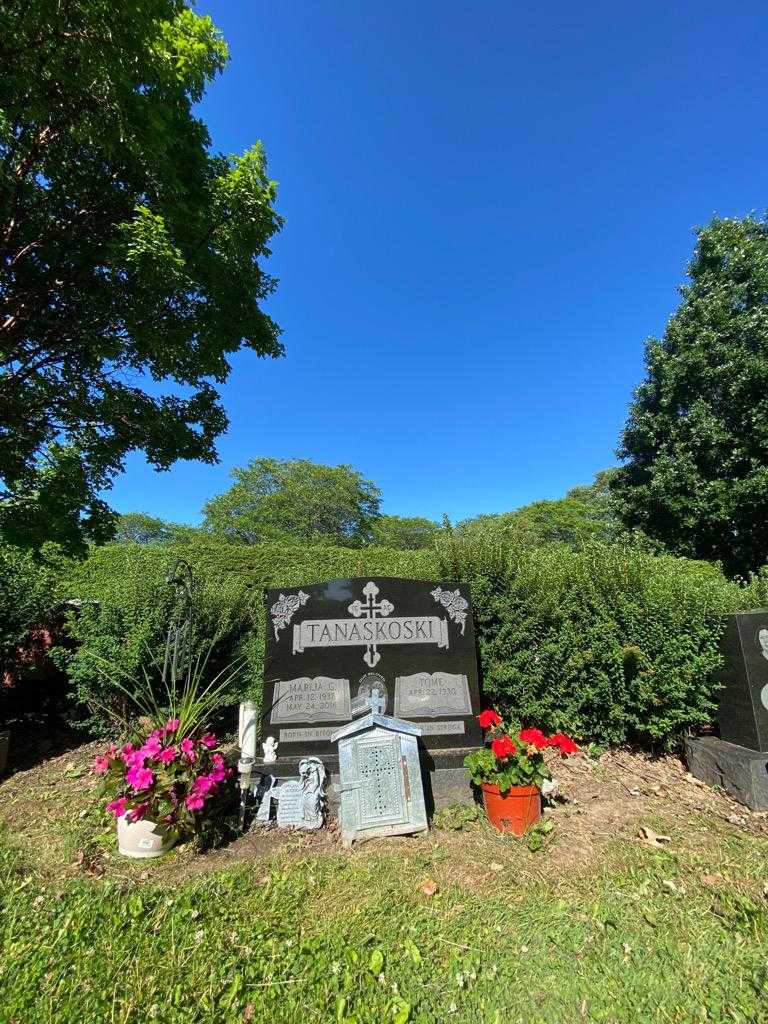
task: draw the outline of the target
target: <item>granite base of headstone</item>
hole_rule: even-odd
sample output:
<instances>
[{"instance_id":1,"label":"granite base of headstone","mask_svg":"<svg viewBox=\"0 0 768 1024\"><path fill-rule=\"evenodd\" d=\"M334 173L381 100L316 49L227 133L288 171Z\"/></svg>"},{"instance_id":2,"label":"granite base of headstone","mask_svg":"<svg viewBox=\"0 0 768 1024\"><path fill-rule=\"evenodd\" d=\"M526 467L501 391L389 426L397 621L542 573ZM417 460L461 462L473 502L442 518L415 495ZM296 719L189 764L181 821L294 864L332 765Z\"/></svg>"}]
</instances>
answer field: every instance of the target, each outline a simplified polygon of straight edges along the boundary
<instances>
[{"instance_id":1,"label":"granite base of headstone","mask_svg":"<svg viewBox=\"0 0 768 1024\"><path fill-rule=\"evenodd\" d=\"M690 773L696 778L710 785L721 789L731 797L754 811L768 811L768 753L750 749L714 736L686 737L685 744L686 759Z\"/></svg>"},{"instance_id":2,"label":"granite base of headstone","mask_svg":"<svg viewBox=\"0 0 768 1024\"><path fill-rule=\"evenodd\" d=\"M436 759L421 743L419 744L421 776L428 816L432 817L434 813L454 804L474 805L477 801L476 795L468 780L467 772L464 766L464 758L473 748L460 748L454 751L442 751ZM329 786L326 795L327 808L335 816L339 807L339 799L333 786L340 781L338 757L334 755L325 755L322 760L326 766ZM261 771L268 771L281 781L297 776L299 758L278 758L277 762L261 767Z\"/></svg>"}]
</instances>

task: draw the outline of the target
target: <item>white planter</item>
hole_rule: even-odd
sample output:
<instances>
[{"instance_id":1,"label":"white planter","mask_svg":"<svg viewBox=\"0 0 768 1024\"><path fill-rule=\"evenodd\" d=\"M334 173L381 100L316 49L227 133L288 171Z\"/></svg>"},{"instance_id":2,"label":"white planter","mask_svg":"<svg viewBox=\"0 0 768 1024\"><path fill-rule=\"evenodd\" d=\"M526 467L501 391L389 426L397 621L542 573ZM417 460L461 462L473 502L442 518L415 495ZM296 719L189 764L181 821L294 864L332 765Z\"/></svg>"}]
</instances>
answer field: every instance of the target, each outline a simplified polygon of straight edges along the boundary
<instances>
[{"instance_id":1,"label":"white planter","mask_svg":"<svg viewBox=\"0 0 768 1024\"><path fill-rule=\"evenodd\" d=\"M135 822L128 822L124 815L117 819L118 850L121 854L128 857L139 859L155 858L161 856L170 850L175 843L175 838L168 838L167 829L163 826L145 819Z\"/></svg>"}]
</instances>

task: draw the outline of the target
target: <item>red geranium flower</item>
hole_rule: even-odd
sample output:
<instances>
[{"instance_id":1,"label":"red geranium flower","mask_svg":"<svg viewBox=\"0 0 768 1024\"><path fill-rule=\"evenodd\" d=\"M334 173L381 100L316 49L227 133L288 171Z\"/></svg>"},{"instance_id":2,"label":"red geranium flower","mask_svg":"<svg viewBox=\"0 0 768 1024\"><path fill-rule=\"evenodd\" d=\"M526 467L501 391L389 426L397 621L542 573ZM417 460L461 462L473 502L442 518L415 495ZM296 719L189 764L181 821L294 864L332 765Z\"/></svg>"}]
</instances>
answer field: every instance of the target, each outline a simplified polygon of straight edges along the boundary
<instances>
[{"instance_id":1,"label":"red geranium flower","mask_svg":"<svg viewBox=\"0 0 768 1024\"><path fill-rule=\"evenodd\" d=\"M519 732L519 741L527 745L533 746L539 751L548 745L547 739L541 730L536 728L529 728Z\"/></svg>"},{"instance_id":2,"label":"red geranium flower","mask_svg":"<svg viewBox=\"0 0 768 1024\"><path fill-rule=\"evenodd\" d=\"M493 709L486 709L476 717L482 729L488 729L498 725L501 723L501 717Z\"/></svg>"},{"instance_id":3,"label":"red geranium flower","mask_svg":"<svg viewBox=\"0 0 768 1024\"><path fill-rule=\"evenodd\" d=\"M548 746L557 746L563 755L578 753L579 748L573 740L565 734L558 733L551 736L548 741Z\"/></svg>"},{"instance_id":4,"label":"red geranium flower","mask_svg":"<svg viewBox=\"0 0 768 1024\"><path fill-rule=\"evenodd\" d=\"M517 749L510 737L506 735L492 741L491 746L492 752L497 759L503 760L515 753Z\"/></svg>"}]
</instances>

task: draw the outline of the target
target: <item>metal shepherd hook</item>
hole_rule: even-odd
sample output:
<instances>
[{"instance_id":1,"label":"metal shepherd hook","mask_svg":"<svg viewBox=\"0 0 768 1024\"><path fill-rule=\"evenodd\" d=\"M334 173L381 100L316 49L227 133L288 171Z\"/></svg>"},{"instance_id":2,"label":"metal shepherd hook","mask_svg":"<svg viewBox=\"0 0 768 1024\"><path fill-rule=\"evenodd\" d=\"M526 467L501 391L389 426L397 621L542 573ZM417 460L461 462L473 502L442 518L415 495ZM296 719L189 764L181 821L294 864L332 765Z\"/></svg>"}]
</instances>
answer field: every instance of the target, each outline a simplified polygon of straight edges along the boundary
<instances>
[{"instance_id":1,"label":"metal shepherd hook","mask_svg":"<svg viewBox=\"0 0 768 1024\"><path fill-rule=\"evenodd\" d=\"M184 559L176 559L166 577L166 583L175 589L175 598L167 634L162 679L165 684L168 680L169 670L171 679L174 683L179 677L179 669L186 675L191 670L193 610L193 574L191 566Z\"/></svg>"}]
</instances>

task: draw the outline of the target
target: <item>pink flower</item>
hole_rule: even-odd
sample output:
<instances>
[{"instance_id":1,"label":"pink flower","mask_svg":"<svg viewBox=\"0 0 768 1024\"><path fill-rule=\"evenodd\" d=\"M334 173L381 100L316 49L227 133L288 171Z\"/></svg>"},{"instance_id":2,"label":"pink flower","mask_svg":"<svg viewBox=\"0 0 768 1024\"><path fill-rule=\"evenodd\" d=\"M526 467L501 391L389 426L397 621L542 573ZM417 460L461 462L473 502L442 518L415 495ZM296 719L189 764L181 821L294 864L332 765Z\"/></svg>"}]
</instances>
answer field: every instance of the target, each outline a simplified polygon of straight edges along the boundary
<instances>
[{"instance_id":1,"label":"pink flower","mask_svg":"<svg viewBox=\"0 0 768 1024\"><path fill-rule=\"evenodd\" d=\"M216 780L210 775L200 775L194 780L193 789L193 793L205 794L209 793L216 785Z\"/></svg>"},{"instance_id":2,"label":"pink flower","mask_svg":"<svg viewBox=\"0 0 768 1024\"><path fill-rule=\"evenodd\" d=\"M129 768L143 768L146 757L146 755L143 750L138 750L130 753L124 757L125 764Z\"/></svg>"},{"instance_id":3,"label":"pink flower","mask_svg":"<svg viewBox=\"0 0 768 1024\"><path fill-rule=\"evenodd\" d=\"M148 788L154 783L154 775L149 769L137 766L132 766L126 773L126 782L136 791Z\"/></svg>"},{"instance_id":4,"label":"pink flower","mask_svg":"<svg viewBox=\"0 0 768 1024\"><path fill-rule=\"evenodd\" d=\"M105 756L110 759L114 759L117 755L117 746L113 743L110 744L105 752Z\"/></svg>"},{"instance_id":5,"label":"pink flower","mask_svg":"<svg viewBox=\"0 0 768 1024\"><path fill-rule=\"evenodd\" d=\"M209 733L201 737L200 742L203 745L208 748L214 748L218 745L218 741L215 735L211 733Z\"/></svg>"},{"instance_id":6,"label":"pink flower","mask_svg":"<svg viewBox=\"0 0 768 1024\"><path fill-rule=\"evenodd\" d=\"M184 738L179 745L182 753L186 755L191 762L195 759L194 744L190 738Z\"/></svg>"},{"instance_id":7,"label":"pink flower","mask_svg":"<svg viewBox=\"0 0 768 1024\"><path fill-rule=\"evenodd\" d=\"M178 753L175 747L171 746L164 749L159 753L157 759L164 764L167 764L173 761L177 757Z\"/></svg>"},{"instance_id":8,"label":"pink flower","mask_svg":"<svg viewBox=\"0 0 768 1024\"><path fill-rule=\"evenodd\" d=\"M109 767L109 758L105 755L97 755L94 759L92 766L92 771L97 774L102 775L106 773Z\"/></svg>"},{"instance_id":9,"label":"pink flower","mask_svg":"<svg viewBox=\"0 0 768 1024\"><path fill-rule=\"evenodd\" d=\"M224 766L216 766L209 774L209 778L216 783L223 781L227 776L227 771Z\"/></svg>"},{"instance_id":10,"label":"pink flower","mask_svg":"<svg viewBox=\"0 0 768 1024\"><path fill-rule=\"evenodd\" d=\"M179 727L181 721L177 718L170 718L165 725L164 730L167 733L174 733Z\"/></svg>"},{"instance_id":11,"label":"pink flower","mask_svg":"<svg viewBox=\"0 0 768 1024\"><path fill-rule=\"evenodd\" d=\"M162 746L160 739L153 735L147 740L141 748L140 751L145 757L155 757L160 753Z\"/></svg>"},{"instance_id":12,"label":"pink flower","mask_svg":"<svg viewBox=\"0 0 768 1024\"><path fill-rule=\"evenodd\" d=\"M205 800L203 795L196 793L191 793L185 800L186 807L191 811L199 810L203 807Z\"/></svg>"},{"instance_id":13,"label":"pink flower","mask_svg":"<svg viewBox=\"0 0 768 1024\"><path fill-rule=\"evenodd\" d=\"M125 809L127 802L127 798L121 797L111 802L106 805L106 810L112 813L116 818L121 816L125 813Z\"/></svg>"},{"instance_id":14,"label":"pink flower","mask_svg":"<svg viewBox=\"0 0 768 1024\"><path fill-rule=\"evenodd\" d=\"M145 803L138 806L137 807L127 811L126 817L128 822L131 823L138 821L144 818L147 810L148 804Z\"/></svg>"},{"instance_id":15,"label":"pink flower","mask_svg":"<svg viewBox=\"0 0 768 1024\"><path fill-rule=\"evenodd\" d=\"M127 743L122 747L121 751L121 755L125 760L134 753L134 747L132 743Z\"/></svg>"},{"instance_id":16,"label":"pink flower","mask_svg":"<svg viewBox=\"0 0 768 1024\"><path fill-rule=\"evenodd\" d=\"M212 761L215 766L220 767L224 765L224 759L221 753L214 753L212 756Z\"/></svg>"}]
</instances>

